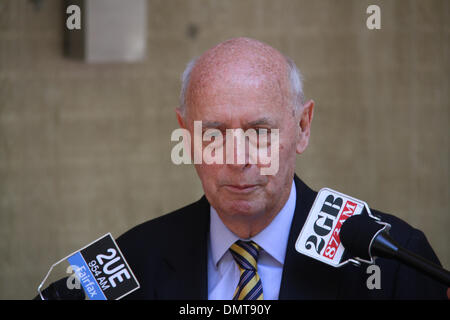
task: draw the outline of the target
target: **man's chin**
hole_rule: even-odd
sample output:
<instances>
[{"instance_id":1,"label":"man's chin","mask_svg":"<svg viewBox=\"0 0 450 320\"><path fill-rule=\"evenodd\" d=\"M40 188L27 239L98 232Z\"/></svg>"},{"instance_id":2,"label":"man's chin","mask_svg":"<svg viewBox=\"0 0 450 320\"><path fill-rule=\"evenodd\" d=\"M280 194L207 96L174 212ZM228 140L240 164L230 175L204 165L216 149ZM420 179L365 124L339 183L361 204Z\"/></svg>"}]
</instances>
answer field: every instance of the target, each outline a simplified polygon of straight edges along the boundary
<instances>
[{"instance_id":1,"label":"man's chin","mask_svg":"<svg viewBox=\"0 0 450 320\"><path fill-rule=\"evenodd\" d=\"M264 211L259 201L244 199L235 199L227 201L223 205L223 210L226 215L232 216L236 218L240 216L244 218L245 217L249 218L257 215Z\"/></svg>"}]
</instances>

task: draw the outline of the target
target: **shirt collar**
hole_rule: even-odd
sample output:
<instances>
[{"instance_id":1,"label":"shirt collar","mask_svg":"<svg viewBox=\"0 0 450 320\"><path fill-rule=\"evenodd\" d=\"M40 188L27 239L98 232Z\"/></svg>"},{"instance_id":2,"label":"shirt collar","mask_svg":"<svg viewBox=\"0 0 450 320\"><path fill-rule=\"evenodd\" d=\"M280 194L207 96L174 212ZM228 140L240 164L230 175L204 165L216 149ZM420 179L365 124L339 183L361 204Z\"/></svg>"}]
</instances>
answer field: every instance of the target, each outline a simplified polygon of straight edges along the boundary
<instances>
[{"instance_id":1,"label":"shirt collar","mask_svg":"<svg viewBox=\"0 0 450 320\"><path fill-rule=\"evenodd\" d=\"M289 197L284 206L269 225L259 233L250 239L254 241L266 252L283 265L286 251L290 228L295 209L296 201L296 188L293 180ZM234 242L240 238L232 232L225 226L214 208L210 206L210 242L213 261L216 268L220 260Z\"/></svg>"}]
</instances>

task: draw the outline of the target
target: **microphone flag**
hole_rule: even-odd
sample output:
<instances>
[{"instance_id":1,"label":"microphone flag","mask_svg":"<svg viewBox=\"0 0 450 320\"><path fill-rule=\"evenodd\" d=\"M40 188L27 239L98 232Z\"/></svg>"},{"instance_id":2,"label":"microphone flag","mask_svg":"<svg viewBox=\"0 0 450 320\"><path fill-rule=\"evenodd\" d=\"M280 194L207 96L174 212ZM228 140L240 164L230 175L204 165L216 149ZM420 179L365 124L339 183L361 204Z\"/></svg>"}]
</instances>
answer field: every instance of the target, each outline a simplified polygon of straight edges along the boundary
<instances>
[{"instance_id":1,"label":"microphone flag","mask_svg":"<svg viewBox=\"0 0 450 320\"><path fill-rule=\"evenodd\" d=\"M54 267L63 261L67 261L70 265L69 269L74 272L71 276L67 278L66 284L69 289L80 289L80 284L89 300L117 300L140 288L140 285L111 234L108 233L77 251L64 258L52 266L39 287L38 291L42 298L41 288Z\"/></svg>"}]
</instances>

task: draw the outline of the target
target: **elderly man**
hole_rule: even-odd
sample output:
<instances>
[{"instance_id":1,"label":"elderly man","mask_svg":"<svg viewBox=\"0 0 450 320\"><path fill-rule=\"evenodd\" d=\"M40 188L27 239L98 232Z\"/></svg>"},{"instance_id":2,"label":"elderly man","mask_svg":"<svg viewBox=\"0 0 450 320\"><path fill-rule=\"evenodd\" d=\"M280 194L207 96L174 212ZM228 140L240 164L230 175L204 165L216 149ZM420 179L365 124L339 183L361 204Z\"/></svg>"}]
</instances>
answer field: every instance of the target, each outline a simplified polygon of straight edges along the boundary
<instances>
[{"instance_id":1,"label":"elderly man","mask_svg":"<svg viewBox=\"0 0 450 320\"><path fill-rule=\"evenodd\" d=\"M194 135L194 121L201 121L203 133L210 129L225 133L227 129L258 130L265 129L269 136L274 132L278 132L277 146L279 167L275 174L262 175L260 169L268 164L250 162L246 151L244 162L220 163L196 163L195 168L202 184L205 195L198 201L174 212L139 225L120 237L118 243L141 285L140 289L126 297L137 299L334 299L357 298L445 298L445 288L433 281L398 263L381 259L377 261L381 271L381 289L371 290L366 286L367 275L365 269L349 265L339 269L334 268L296 252L294 245L316 196L295 174L296 155L304 153L309 141L314 102L304 100L299 71L291 60L270 46L252 39L238 38L220 43L189 64L183 75L180 106L176 112L180 127ZM423 234L395 217L373 211L392 225L393 235L401 244L425 257L439 263Z\"/></svg>"}]
</instances>

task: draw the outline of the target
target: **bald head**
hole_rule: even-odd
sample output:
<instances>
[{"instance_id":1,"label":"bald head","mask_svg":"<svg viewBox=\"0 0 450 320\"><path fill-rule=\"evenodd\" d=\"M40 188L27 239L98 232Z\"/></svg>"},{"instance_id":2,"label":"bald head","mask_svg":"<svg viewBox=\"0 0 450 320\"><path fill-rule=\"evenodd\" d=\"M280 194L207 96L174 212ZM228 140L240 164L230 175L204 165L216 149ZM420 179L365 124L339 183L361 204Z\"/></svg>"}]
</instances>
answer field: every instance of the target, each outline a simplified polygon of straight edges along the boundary
<instances>
[{"instance_id":1,"label":"bald head","mask_svg":"<svg viewBox=\"0 0 450 320\"><path fill-rule=\"evenodd\" d=\"M223 94L226 88L242 88L242 90L258 88L265 90L271 94L277 93L282 104L295 110L300 108L303 102L301 76L293 61L268 45L256 40L248 38L234 38L221 43L207 51L201 57L191 60L182 76L182 88L180 98L180 111L184 115L188 106L194 104L206 94Z\"/></svg>"}]
</instances>

